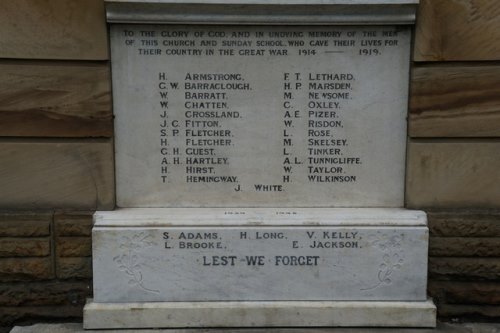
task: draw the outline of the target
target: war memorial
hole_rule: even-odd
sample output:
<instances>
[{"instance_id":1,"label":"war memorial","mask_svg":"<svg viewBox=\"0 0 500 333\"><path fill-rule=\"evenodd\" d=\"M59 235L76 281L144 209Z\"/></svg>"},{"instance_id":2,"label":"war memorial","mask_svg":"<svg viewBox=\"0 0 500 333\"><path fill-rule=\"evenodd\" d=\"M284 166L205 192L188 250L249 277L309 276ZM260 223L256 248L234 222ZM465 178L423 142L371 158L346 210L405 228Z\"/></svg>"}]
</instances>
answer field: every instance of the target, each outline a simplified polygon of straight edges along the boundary
<instances>
[{"instance_id":1,"label":"war memorial","mask_svg":"<svg viewBox=\"0 0 500 333\"><path fill-rule=\"evenodd\" d=\"M116 210L95 212L92 235L94 296L84 308L84 327L88 329L179 327L283 327L348 326L435 327L437 310L427 295L428 228L425 212L404 209L404 193L410 56L417 0L315 1L112 1L106 1L107 20L110 25L111 60L115 132Z\"/></svg>"}]
</instances>

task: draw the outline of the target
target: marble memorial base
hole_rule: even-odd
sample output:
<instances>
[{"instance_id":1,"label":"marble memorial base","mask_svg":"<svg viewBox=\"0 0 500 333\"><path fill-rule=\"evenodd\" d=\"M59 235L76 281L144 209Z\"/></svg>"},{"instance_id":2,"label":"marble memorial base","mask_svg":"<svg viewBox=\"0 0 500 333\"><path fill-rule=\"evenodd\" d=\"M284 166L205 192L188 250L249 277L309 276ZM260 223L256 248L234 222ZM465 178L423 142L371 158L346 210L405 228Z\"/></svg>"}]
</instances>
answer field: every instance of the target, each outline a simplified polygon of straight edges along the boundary
<instances>
[{"instance_id":1,"label":"marble memorial base","mask_svg":"<svg viewBox=\"0 0 500 333\"><path fill-rule=\"evenodd\" d=\"M158 302L136 303L96 303L90 299L84 309L84 329L151 328L237 327L436 327L436 307L431 300L416 302L346 301L271 301L221 302Z\"/></svg>"},{"instance_id":2,"label":"marble memorial base","mask_svg":"<svg viewBox=\"0 0 500 333\"><path fill-rule=\"evenodd\" d=\"M294 326L342 326L435 327L435 306L426 296L428 232L425 213L400 209L345 209L311 208L289 209L255 208L228 209L218 208L179 208L151 209L141 208L96 213L93 235L94 298L88 302L84 311L84 325L86 329L176 327L265 327Z\"/></svg>"}]
</instances>

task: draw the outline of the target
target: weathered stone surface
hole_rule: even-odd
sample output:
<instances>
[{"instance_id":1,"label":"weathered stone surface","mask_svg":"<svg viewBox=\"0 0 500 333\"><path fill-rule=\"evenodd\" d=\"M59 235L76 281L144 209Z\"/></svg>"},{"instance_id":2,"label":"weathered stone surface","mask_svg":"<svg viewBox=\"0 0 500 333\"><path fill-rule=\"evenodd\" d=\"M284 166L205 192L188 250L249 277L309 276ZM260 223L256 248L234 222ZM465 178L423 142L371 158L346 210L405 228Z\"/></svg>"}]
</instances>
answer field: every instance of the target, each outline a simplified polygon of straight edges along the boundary
<instances>
[{"instance_id":1,"label":"weathered stone surface","mask_svg":"<svg viewBox=\"0 0 500 333\"><path fill-rule=\"evenodd\" d=\"M488 282L484 281L480 282L443 281L442 281L429 280L428 288L430 296L437 300L439 304L445 303L452 304L471 304L496 305L500 304L500 282Z\"/></svg>"},{"instance_id":2,"label":"weathered stone surface","mask_svg":"<svg viewBox=\"0 0 500 333\"><path fill-rule=\"evenodd\" d=\"M77 257L75 258L56 258L56 273L57 277L61 279L84 278L92 278L92 259L89 257Z\"/></svg>"},{"instance_id":3,"label":"weathered stone surface","mask_svg":"<svg viewBox=\"0 0 500 333\"><path fill-rule=\"evenodd\" d=\"M485 238L487 237L479 238L457 237L431 237L429 244L429 256L463 257L472 256L485 257L500 257L500 238Z\"/></svg>"},{"instance_id":4,"label":"weathered stone surface","mask_svg":"<svg viewBox=\"0 0 500 333\"><path fill-rule=\"evenodd\" d=\"M90 237L58 237L56 240L56 252L57 256L62 257L90 257L92 249L92 241Z\"/></svg>"},{"instance_id":5,"label":"weathered stone surface","mask_svg":"<svg viewBox=\"0 0 500 333\"><path fill-rule=\"evenodd\" d=\"M38 322L48 322L56 320L61 321L77 321L81 320L82 314L82 305L77 305L73 306L67 305L62 306L27 306L5 307L0 307L0 322L7 326L16 323L14 322L21 323L25 322L29 323Z\"/></svg>"},{"instance_id":6,"label":"weathered stone surface","mask_svg":"<svg viewBox=\"0 0 500 333\"><path fill-rule=\"evenodd\" d=\"M0 186L2 193L0 200L0 208L19 209L37 209L60 208L87 209L112 209L114 205L113 145L111 140L81 140L59 141L28 140L14 141L5 139L0 142Z\"/></svg>"},{"instance_id":7,"label":"weathered stone surface","mask_svg":"<svg viewBox=\"0 0 500 333\"><path fill-rule=\"evenodd\" d=\"M52 220L53 212L0 212L0 237L33 237L50 236L50 225Z\"/></svg>"},{"instance_id":8,"label":"weathered stone surface","mask_svg":"<svg viewBox=\"0 0 500 333\"><path fill-rule=\"evenodd\" d=\"M435 211L427 211L428 221L428 225L430 230L431 236L440 237L500 237L500 211L496 210L463 210Z\"/></svg>"},{"instance_id":9,"label":"weathered stone surface","mask_svg":"<svg viewBox=\"0 0 500 333\"><path fill-rule=\"evenodd\" d=\"M416 30L414 60L419 61L429 61L460 60L464 61L477 60L500 60L500 9L497 0L421 0L420 3Z\"/></svg>"},{"instance_id":10,"label":"weathered stone surface","mask_svg":"<svg viewBox=\"0 0 500 333\"><path fill-rule=\"evenodd\" d=\"M15 281L33 281L50 279L54 277L52 261L52 258L48 257L42 258L0 258L0 281L4 282Z\"/></svg>"},{"instance_id":11,"label":"weathered stone surface","mask_svg":"<svg viewBox=\"0 0 500 333\"><path fill-rule=\"evenodd\" d=\"M53 137L111 137L113 133L113 126L111 106L111 95L109 65L104 63L69 62L2 61L0 65L0 136Z\"/></svg>"},{"instance_id":12,"label":"weathered stone surface","mask_svg":"<svg viewBox=\"0 0 500 333\"><path fill-rule=\"evenodd\" d=\"M500 136L500 87L500 66L480 65L426 65L413 67L410 98L409 131L410 137L496 137Z\"/></svg>"},{"instance_id":13,"label":"weathered stone surface","mask_svg":"<svg viewBox=\"0 0 500 333\"><path fill-rule=\"evenodd\" d=\"M16 0L16 1L0 1L0 57L5 58L63 59L99 60L108 58L107 38L104 7L102 0L74 0L70 1L62 0Z\"/></svg>"},{"instance_id":14,"label":"weathered stone surface","mask_svg":"<svg viewBox=\"0 0 500 333\"><path fill-rule=\"evenodd\" d=\"M496 321L500 316L500 306L486 305L467 305L445 304L440 304L438 311L438 315L440 318L447 319L461 318L463 320L479 322L482 321ZM499 328L496 328L485 331L485 333L497 333ZM477 331L471 331L471 333L476 333ZM484 332L479 331L480 333Z\"/></svg>"},{"instance_id":15,"label":"weathered stone surface","mask_svg":"<svg viewBox=\"0 0 500 333\"><path fill-rule=\"evenodd\" d=\"M36 306L67 305L84 304L86 299L91 294L91 288L90 281L74 282L58 281L56 282L36 282L6 283L0 284L0 306Z\"/></svg>"},{"instance_id":16,"label":"weathered stone surface","mask_svg":"<svg viewBox=\"0 0 500 333\"><path fill-rule=\"evenodd\" d=\"M406 200L408 207L413 208L431 207L436 208L500 208L500 142L484 140L454 141L438 140L434 141L418 140L410 140L408 148Z\"/></svg>"},{"instance_id":17,"label":"weathered stone surface","mask_svg":"<svg viewBox=\"0 0 500 333\"><path fill-rule=\"evenodd\" d=\"M429 275L430 279L457 280L469 280L473 279L484 280L496 280L500 278L500 258L483 258L465 257L461 258L441 257L429 257Z\"/></svg>"},{"instance_id":18,"label":"weathered stone surface","mask_svg":"<svg viewBox=\"0 0 500 333\"><path fill-rule=\"evenodd\" d=\"M92 227L93 223L92 219L93 211L89 212L56 212L54 215L55 230L56 236L91 236Z\"/></svg>"},{"instance_id":19,"label":"weathered stone surface","mask_svg":"<svg viewBox=\"0 0 500 333\"><path fill-rule=\"evenodd\" d=\"M93 223L92 218L93 212L85 211L75 212L56 212L54 216L56 240L56 255L59 257L91 257L92 241L90 237ZM82 268L87 266L87 258L75 258L76 261L57 261L62 265L60 274L64 276L68 274L72 276L75 274L79 276L84 276L88 275L87 268ZM77 263L83 259L84 263Z\"/></svg>"},{"instance_id":20,"label":"weathered stone surface","mask_svg":"<svg viewBox=\"0 0 500 333\"><path fill-rule=\"evenodd\" d=\"M28 238L0 238L0 257L42 257L50 255L50 242L49 238L42 239Z\"/></svg>"}]
</instances>

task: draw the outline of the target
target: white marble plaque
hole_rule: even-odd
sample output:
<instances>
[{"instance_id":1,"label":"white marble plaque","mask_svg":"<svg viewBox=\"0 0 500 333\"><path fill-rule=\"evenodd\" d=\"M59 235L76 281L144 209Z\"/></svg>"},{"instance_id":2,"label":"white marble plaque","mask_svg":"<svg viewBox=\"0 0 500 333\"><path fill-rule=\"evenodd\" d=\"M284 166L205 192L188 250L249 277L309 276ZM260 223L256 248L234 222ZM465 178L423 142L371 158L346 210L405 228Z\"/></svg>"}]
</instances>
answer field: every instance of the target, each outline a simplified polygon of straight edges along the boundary
<instances>
[{"instance_id":1,"label":"white marble plaque","mask_svg":"<svg viewBox=\"0 0 500 333\"><path fill-rule=\"evenodd\" d=\"M98 213L93 233L94 302L202 301L366 300L419 301L426 300L427 256L427 233L425 213L399 210L364 210L298 209L290 210L256 209L237 210L211 209L170 209L162 210L140 209Z\"/></svg>"},{"instance_id":2,"label":"white marble plaque","mask_svg":"<svg viewBox=\"0 0 500 333\"><path fill-rule=\"evenodd\" d=\"M409 67L410 27L390 26L313 26L303 27L281 26L216 26L124 25L114 24L111 28L111 37L116 146L117 203L121 207L241 207L271 206L293 207L399 207L403 206L407 99ZM236 235L236 231L223 235L228 243ZM289 235L304 241L305 233Z\"/></svg>"}]
</instances>

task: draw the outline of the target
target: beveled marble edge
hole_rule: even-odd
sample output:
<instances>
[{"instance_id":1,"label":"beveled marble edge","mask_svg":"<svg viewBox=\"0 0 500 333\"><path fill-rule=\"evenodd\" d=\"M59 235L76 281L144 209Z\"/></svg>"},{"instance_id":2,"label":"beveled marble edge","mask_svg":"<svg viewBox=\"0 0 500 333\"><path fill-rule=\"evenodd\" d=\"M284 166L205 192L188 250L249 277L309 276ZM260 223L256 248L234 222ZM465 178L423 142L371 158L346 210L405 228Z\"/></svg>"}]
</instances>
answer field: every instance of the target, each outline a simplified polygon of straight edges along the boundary
<instances>
[{"instance_id":1,"label":"beveled marble edge","mask_svg":"<svg viewBox=\"0 0 500 333\"><path fill-rule=\"evenodd\" d=\"M84 309L84 329L90 329L184 327L338 327L436 327L436 307L431 299L417 302L385 301L302 301L237 302L160 302L138 303L95 303L92 299L88 299Z\"/></svg>"},{"instance_id":2,"label":"beveled marble edge","mask_svg":"<svg viewBox=\"0 0 500 333\"><path fill-rule=\"evenodd\" d=\"M416 17L417 0L401 0L397 1L379 0L366 0L362 1L346 0L315 0L311 1L299 0L284 1L280 0L269 1L259 0L233 1L227 0L201 0L181 1L177 0L157 1L106 1L106 7L107 19L109 23L155 24L220 24L243 25L331 25L335 24L354 25L414 24Z\"/></svg>"},{"instance_id":3,"label":"beveled marble edge","mask_svg":"<svg viewBox=\"0 0 500 333\"><path fill-rule=\"evenodd\" d=\"M360 308L364 307L377 308L387 308L392 307L418 309L437 309L431 297L421 301L210 301L206 302L202 301L190 302L186 301L170 302L138 302L116 303L104 303L94 302L93 298L88 298L85 307L87 309L93 308L100 309L112 308L113 309L123 309L136 308L147 309L170 308L180 309L185 308L207 308L207 304L212 308L233 308L237 305L244 306L248 308L257 308L261 309L265 308L286 307L291 308L295 307L306 308L315 308L319 306L323 307L340 308Z\"/></svg>"},{"instance_id":4,"label":"beveled marble edge","mask_svg":"<svg viewBox=\"0 0 500 333\"><path fill-rule=\"evenodd\" d=\"M191 4L239 4L237 5L246 4L267 4L271 5L278 4L276 5L302 4L306 5L331 4L339 4L358 5L375 4L379 5L384 4L388 4L392 5L397 4L419 4L419 0L105 0L105 3L168 3Z\"/></svg>"},{"instance_id":5,"label":"beveled marble edge","mask_svg":"<svg viewBox=\"0 0 500 333\"><path fill-rule=\"evenodd\" d=\"M427 226L426 212L399 208L120 208L114 211L99 211L94 214L94 226L101 227L122 227L199 226L316 226Z\"/></svg>"}]
</instances>

